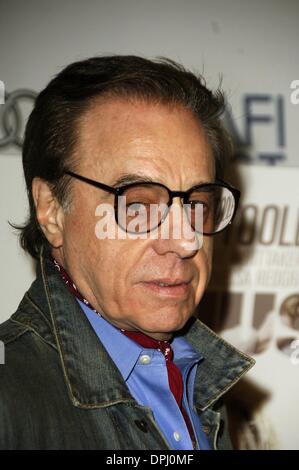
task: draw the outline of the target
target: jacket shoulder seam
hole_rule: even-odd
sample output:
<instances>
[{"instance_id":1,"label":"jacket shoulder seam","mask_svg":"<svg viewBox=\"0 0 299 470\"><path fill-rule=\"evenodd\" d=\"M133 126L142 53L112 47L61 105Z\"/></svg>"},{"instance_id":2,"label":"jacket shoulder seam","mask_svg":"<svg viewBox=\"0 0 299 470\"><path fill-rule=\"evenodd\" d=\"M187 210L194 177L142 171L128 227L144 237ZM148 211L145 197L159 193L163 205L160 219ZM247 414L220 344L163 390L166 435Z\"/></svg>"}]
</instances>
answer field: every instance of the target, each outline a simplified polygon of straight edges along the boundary
<instances>
[{"instance_id":1,"label":"jacket shoulder seam","mask_svg":"<svg viewBox=\"0 0 299 470\"><path fill-rule=\"evenodd\" d=\"M3 344L8 344L14 341L20 337L28 331L29 329L28 327L17 322L16 322L10 318L0 326L0 339L5 343ZM2 327L3 325L4 331L4 332L1 331Z\"/></svg>"},{"instance_id":2,"label":"jacket shoulder seam","mask_svg":"<svg viewBox=\"0 0 299 470\"><path fill-rule=\"evenodd\" d=\"M40 308L38 307L30 296L28 292L25 295L26 300L28 301L35 310L39 312L39 313L50 328L51 330L51 325L49 321L44 314Z\"/></svg>"},{"instance_id":3,"label":"jacket shoulder seam","mask_svg":"<svg viewBox=\"0 0 299 470\"><path fill-rule=\"evenodd\" d=\"M27 325L25 326L24 324L25 331L19 335L18 336L18 337L25 333L26 332L28 332L36 336L43 342L49 345L54 349L56 350L57 349L54 344L50 341L46 340L43 336L39 334L39 332L35 329ZM23 326L23 324L14 319L11 319L11 321L19 326ZM16 337L15 339L17 339Z\"/></svg>"}]
</instances>

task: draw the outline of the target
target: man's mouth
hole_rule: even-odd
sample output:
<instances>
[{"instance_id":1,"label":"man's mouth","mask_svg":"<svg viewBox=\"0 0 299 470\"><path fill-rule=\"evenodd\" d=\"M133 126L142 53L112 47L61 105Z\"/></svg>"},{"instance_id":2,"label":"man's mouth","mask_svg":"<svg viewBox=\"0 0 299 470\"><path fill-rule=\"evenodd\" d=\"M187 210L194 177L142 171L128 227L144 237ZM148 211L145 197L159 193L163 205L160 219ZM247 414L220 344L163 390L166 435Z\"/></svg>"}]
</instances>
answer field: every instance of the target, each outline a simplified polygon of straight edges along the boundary
<instances>
[{"instance_id":1,"label":"man's mouth","mask_svg":"<svg viewBox=\"0 0 299 470\"><path fill-rule=\"evenodd\" d=\"M156 279L154 280L142 282L142 285L154 293L161 295L171 296L178 297L187 296L190 291L191 282L187 280L175 279Z\"/></svg>"}]
</instances>

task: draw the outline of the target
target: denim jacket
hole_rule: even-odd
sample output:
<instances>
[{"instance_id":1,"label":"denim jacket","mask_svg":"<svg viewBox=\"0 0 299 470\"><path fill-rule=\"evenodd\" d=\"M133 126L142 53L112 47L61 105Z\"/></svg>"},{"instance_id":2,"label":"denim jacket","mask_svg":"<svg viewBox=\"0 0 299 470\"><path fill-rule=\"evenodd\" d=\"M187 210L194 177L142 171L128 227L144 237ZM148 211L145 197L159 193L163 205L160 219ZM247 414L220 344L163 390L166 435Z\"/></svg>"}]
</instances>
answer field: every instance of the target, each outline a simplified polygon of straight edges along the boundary
<instances>
[{"instance_id":1,"label":"denim jacket","mask_svg":"<svg viewBox=\"0 0 299 470\"><path fill-rule=\"evenodd\" d=\"M5 364L0 365L0 449L59 449L168 450L169 446L156 424L150 409L139 405L132 397L120 373L100 342L78 304L61 279L51 261L42 255L37 270L37 278L23 298L17 310L10 319L0 325L0 338L5 348ZM219 337L198 320L193 318L184 330L184 336L205 358L198 367L194 391L194 404L212 449L231 449L225 412L221 398L243 375L254 364L254 360L239 351Z\"/></svg>"}]
</instances>

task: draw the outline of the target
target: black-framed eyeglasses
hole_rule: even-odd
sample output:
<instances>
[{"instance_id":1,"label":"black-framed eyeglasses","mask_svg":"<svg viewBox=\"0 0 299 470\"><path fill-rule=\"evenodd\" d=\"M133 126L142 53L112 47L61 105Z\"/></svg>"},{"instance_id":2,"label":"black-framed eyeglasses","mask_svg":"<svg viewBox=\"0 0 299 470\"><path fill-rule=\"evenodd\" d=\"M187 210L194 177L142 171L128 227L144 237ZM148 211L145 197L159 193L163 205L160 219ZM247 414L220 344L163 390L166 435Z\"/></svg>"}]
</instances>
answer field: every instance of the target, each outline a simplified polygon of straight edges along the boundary
<instances>
[{"instance_id":1,"label":"black-framed eyeglasses","mask_svg":"<svg viewBox=\"0 0 299 470\"><path fill-rule=\"evenodd\" d=\"M214 183L205 183L194 186L186 191L172 191L166 186L160 183L144 181L138 182L134 182L117 187L112 187L105 184L88 178L71 171L66 171L65 174L91 185L115 195L114 204L115 218L118 225L127 232L133 233L129 229L132 219L141 208L146 212L145 222L143 226L138 228L138 233L147 233L157 229L166 218L175 198L179 197L185 206L188 207L187 214L191 228L197 232L195 219L199 208L202 215L202 235L212 235L222 232L232 221L236 213L240 197L240 191L222 180L218 180ZM152 208L157 208L154 212Z\"/></svg>"}]
</instances>

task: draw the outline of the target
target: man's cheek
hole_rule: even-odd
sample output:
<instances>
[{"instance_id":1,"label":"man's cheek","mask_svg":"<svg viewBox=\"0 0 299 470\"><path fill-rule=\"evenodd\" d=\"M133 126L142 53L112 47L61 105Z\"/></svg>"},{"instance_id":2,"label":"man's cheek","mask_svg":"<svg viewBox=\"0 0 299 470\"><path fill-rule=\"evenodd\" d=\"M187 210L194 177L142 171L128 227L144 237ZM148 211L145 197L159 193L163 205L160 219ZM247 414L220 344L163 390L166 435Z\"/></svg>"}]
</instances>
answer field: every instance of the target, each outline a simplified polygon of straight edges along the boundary
<instances>
[{"instance_id":1,"label":"man's cheek","mask_svg":"<svg viewBox=\"0 0 299 470\"><path fill-rule=\"evenodd\" d=\"M201 266L199 266L199 273L201 273L204 271L207 278L207 280L209 280L211 273L212 269L213 249L213 245L211 240L207 240L202 249L199 253L200 261Z\"/></svg>"}]
</instances>

